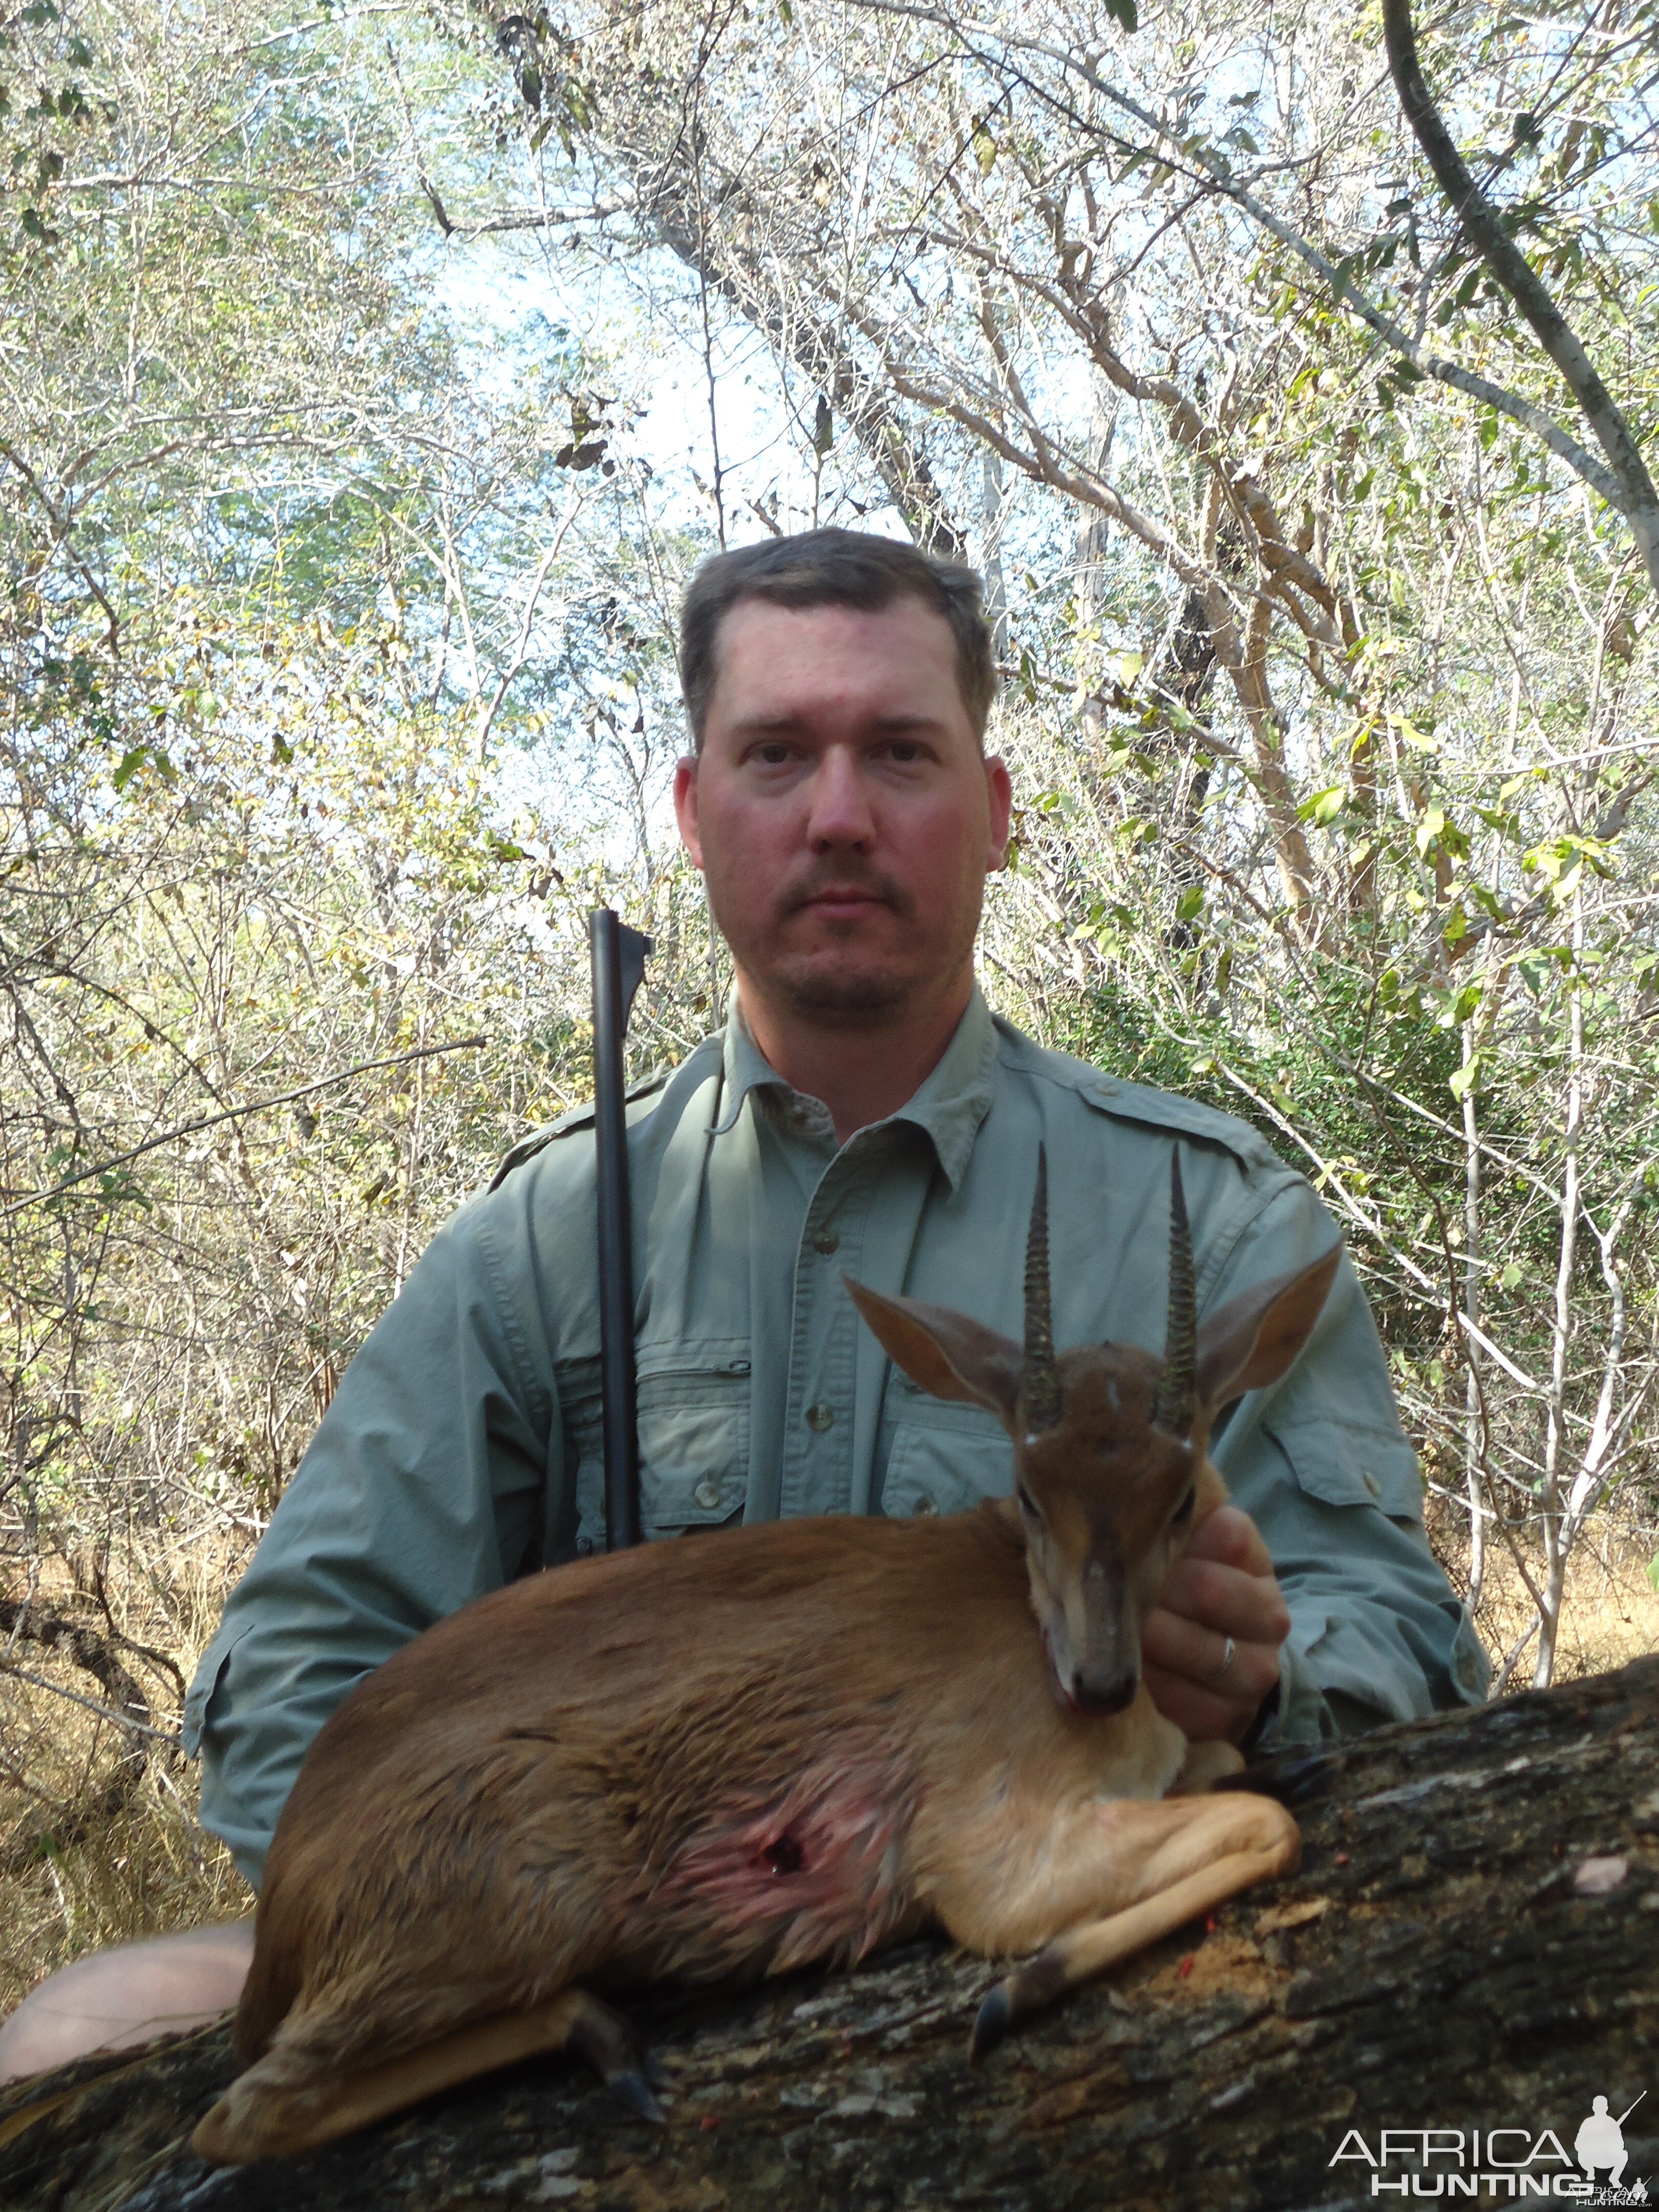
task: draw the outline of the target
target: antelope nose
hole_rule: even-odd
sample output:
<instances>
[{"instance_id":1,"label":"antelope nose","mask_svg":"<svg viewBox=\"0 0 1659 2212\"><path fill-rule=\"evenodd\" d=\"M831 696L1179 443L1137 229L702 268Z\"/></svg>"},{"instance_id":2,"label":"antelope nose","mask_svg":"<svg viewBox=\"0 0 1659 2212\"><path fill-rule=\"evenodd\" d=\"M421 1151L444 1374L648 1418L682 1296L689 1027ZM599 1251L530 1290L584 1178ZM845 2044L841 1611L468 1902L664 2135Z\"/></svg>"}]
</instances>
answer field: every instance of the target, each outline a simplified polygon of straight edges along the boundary
<instances>
[{"instance_id":1,"label":"antelope nose","mask_svg":"<svg viewBox=\"0 0 1659 2212\"><path fill-rule=\"evenodd\" d=\"M1133 1701L1138 1690L1139 1680L1138 1669L1092 1679L1080 1673L1076 1679L1073 1693L1079 1708L1091 1714L1113 1715L1124 1711Z\"/></svg>"}]
</instances>

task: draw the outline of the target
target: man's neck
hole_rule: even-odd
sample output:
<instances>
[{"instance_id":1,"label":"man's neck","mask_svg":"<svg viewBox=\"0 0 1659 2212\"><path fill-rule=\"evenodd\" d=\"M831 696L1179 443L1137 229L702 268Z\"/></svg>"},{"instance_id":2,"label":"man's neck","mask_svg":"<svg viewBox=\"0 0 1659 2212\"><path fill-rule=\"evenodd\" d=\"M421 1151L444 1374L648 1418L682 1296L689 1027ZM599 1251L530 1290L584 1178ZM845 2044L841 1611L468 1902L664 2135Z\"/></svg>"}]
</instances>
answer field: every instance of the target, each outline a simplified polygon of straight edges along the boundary
<instances>
[{"instance_id":1,"label":"man's neck","mask_svg":"<svg viewBox=\"0 0 1659 2212\"><path fill-rule=\"evenodd\" d=\"M913 1007L870 1027L827 1026L769 1000L740 970L737 987L743 1015L757 1046L775 1072L797 1091L821 1101L831 1116L839 1145L860 1130L888 1117L906 1104L942 1060L972 996L972 968L934 1005L920 1013Z\"/></svg>"}]
</instances>

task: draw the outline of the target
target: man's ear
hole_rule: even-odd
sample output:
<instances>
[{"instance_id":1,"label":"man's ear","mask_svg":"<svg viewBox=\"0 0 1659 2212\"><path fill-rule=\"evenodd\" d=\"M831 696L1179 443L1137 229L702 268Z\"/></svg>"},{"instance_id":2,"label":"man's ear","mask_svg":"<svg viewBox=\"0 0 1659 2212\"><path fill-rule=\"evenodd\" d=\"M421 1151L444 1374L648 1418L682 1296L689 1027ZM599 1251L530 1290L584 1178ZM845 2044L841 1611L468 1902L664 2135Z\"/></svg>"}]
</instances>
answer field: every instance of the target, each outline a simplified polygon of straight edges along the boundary
<instances>
[{"instance_id":1,"label":"man's ear","mask_svg":"<svg viewBox=\"0 0 1659 2212\"><path fill-rule=\"evenodd\" d=\"M981 1405L995 1413L1012 1427L1022 1366L1021 1347L1006 1337L957 1312L914 1300L884 1297L842 1275L842 1279L860 1314L890 1358L919 1387L940 1399Z\"/></svg>"},{"instance_id":2,"label":"man's ear","mask_svg":"<svg viewBox=\"0 0 1659 2212\"><path fill-rule=\"evenodd\" d=\"M684 845L694 864L700 869L702 866L698 799L698 757L690 753L677 760L673 787L673 801L678 830Z\"/></svg>"},{"instance_id":3,"label":"man's ear","mask_svg":"<svg viewBox=\"0 0 1659 2212\"><path fill-rule=\"evenodd\" d=\"M989 756L984 763L990 818L990 848L988 859L988 870L994 872L1005 867L1012 823L1012 793L1010 774L1000 756Z\"/></svg>"},{"instance_id":4,"label":"man's ear","mask_svg":"<svg viewBox=\"0 0 1659 2212\"><path fill-rule=\"evenodd\" d=\"M1197 1396L1215 1413L1245 1393L1279 1381L1304 1346L1323 1306L1341 1257L1340 1243L1310 1267L1280 1275L1233 1298L1202 1324L1197 1337L1195 1382Z\"/></svg>"}]
</instances>

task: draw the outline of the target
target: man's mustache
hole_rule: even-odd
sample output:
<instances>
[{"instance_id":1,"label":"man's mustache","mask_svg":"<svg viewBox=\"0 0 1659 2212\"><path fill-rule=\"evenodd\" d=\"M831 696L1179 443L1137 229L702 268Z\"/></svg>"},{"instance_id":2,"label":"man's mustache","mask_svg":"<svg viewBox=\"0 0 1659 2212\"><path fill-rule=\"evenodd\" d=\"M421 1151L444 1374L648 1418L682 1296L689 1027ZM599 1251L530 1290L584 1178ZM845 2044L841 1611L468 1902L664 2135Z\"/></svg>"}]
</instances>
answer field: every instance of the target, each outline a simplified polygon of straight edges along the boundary
<instances>
[{"instance_id":1,"label":"man's mustache","mask_svg":"<svg viewBox=\"0 0 1659 2212\"><path fill-rule=\"evenodd\" d=\"M909 894L896 880L879 872L850 869L843 865L833 868L816 867L797 882L787 885L780 894L776 910L781 920L801 910L829 891L853 891L890 906L902 919L909 917L914 904Z\"/></svg>"}]
</instances>

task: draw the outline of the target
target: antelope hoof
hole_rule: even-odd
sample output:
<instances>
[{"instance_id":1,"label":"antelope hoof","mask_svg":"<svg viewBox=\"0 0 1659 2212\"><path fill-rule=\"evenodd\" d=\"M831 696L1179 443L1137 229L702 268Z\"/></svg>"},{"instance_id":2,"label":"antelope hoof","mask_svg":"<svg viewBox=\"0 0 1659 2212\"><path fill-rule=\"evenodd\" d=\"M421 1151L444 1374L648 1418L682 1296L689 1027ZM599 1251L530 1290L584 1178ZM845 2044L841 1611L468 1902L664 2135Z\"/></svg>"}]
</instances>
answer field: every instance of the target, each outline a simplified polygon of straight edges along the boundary
<instances>
[{"instance_id":1,"label":"antelope hoof","mask_svg":"<svg viewBox=\"0 0 1659 2212\"><path fill-rule=\"evenodd\" d=\"M987 1995L977 2011L969 2045L969 2063L977 2068L1005 2039L1014 2022L1015 2012L1009 1983L1005 1981L995 1985Z\"/></svg>"},{"instance_id":2,"label":"antelope hoof","mask_svg":"<svg viewBox=\"0 0 1659 2212\"><path fill-rule=\"evenodd\" d=\"M666 2124L666 2115L642 2072L628 2069L611 2073L605 2077L607 2087L622 2104L638 2117L655 2124Z\"/></svg>"}]
</instances>

